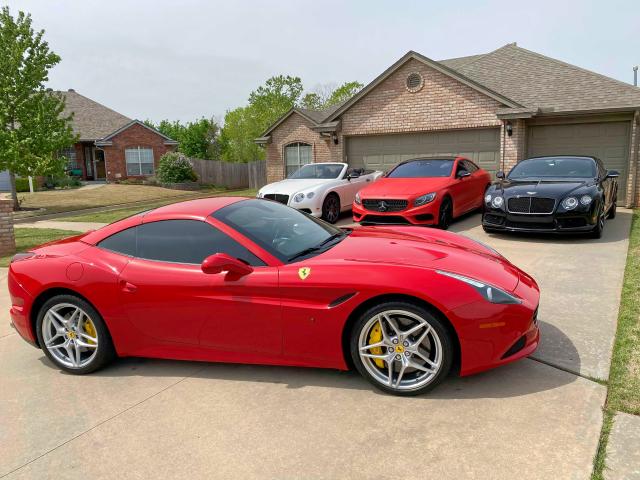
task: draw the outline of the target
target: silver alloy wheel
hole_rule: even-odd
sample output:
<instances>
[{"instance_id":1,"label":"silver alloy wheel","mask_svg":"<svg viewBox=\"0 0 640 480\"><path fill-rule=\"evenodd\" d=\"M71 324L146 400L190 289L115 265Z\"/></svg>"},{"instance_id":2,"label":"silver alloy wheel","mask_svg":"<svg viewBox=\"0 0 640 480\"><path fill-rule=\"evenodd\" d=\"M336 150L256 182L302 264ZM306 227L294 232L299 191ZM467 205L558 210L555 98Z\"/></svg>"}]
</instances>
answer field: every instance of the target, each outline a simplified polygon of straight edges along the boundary
<instances>
[{"instance_id":1,"label":"silver alloy wheel","mask_svg":"<svg viewBox=\"0 0 640 480\"><path fill-rule=\"evenodd\" d=\"M410 391L420 389L433 381L442 367L443 359L442 343L437 333L427 320L416 314L405 310L387 310L375 315L369 319L361 330L358 342L360 358L366 370L376 381L389 388L402 391Z\"/></svg>"},{"instance_id":2,"label":"silver alloy wheel","mask_svg":"<svg viewBox=\"0 0 640 480\"><path fill-rule=\"evenodd\" d=\"M69 303L61 303L53 306L45 313L42 322L42 337L44 341L43 347L59 362L68 368L82 368L88 365L95 357L98 350L98 338L94 322L86 312L76 305Z\"/></svg>"}]
</instances>

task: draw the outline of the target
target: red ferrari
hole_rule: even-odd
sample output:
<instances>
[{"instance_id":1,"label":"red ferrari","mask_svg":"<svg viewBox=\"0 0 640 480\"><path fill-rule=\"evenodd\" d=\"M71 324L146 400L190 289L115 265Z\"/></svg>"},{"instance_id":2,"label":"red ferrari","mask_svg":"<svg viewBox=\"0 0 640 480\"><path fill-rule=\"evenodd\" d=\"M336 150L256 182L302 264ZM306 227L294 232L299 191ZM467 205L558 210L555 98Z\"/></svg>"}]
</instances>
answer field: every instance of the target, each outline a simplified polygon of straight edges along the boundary
<instances>
[{"instance_id":1,"label":"red ferrari","mask_svg":"<svg viewBox=\"0 0 640 480\"><path fill-rule=\"evenodd\" d=\"M461 157L453 158L429 158L408 160L397 165L382 178L359 191L355 198L352 210L354 221L365 223L405 224L416 225L434 225L446 230L453 219L473 210L482 208L485 189L491 184L490 174L468 159Z\"/></svg>"},{"instance_id":2,"label":"red ferrari","mask_svg":"<svg viewBox=\"0 0 640 480\"><path fill-rule=\"evenodd\" d=\"M465 237L446 232L408 227L399 232L387 227L338 228L286 206L269 200L232 197L187 201L139 214L86 234L48 244L14 257L8 278L12 323L23 338L41 349L54 364L68 372L82 374L97 370L119 355L207 361L307 366L348 370L352 365L375 386L395 394L418 394L435 387L454 367L464 376L525 357L537 348L539 337L536 315L540 292L534 280L490 248Z\"/></svg>"}]
</instances>

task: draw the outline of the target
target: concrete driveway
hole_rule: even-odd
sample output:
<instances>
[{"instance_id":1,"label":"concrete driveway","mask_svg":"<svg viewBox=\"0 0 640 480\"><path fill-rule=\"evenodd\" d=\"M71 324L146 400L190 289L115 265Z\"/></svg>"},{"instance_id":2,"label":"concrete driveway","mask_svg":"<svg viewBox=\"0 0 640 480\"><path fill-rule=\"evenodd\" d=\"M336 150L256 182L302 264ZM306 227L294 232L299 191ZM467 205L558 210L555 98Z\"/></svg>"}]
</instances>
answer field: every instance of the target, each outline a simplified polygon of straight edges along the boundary
<instances>
[{"instance_id":1,"label":"concrete driveway","mask_svg":"<svg viewBox=\"0 0 640 480\"><path fill-rule=\"evenodd\" d=\"M623 211L608 226L602 241L570 239L512 237L483 234L476 214L456 223L452 229L489 243L537 278L542 288L543 345L533 358L469 378L452 378L426 397L398 398L378 393L356 374L307 369L125 359L97 374L77 378L54 369L40 351L26 344L8 327L6 314L0 328L0 476L11 478L225 478L230 476L248 478L417 478L540 478L589 479L601 425L606 388L584 376L607 378L631 214ZM7 311L6 272L0 274L0 311Z\"/></svg>"}]
</instances>

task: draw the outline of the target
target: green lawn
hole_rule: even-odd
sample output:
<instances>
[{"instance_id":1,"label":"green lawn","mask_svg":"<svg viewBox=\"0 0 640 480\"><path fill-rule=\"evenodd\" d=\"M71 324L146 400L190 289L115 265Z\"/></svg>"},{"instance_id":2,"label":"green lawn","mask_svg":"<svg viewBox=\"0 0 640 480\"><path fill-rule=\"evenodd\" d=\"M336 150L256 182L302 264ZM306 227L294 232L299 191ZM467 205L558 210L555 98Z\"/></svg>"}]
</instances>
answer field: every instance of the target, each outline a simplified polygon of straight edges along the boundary
<instances>
[{"instance_id":1,"label":"green lawn","mask_svg":"<svg viewBox=\"0 0 640 480\"><path fill-rule=\"evenodd\" d=\"M27 228L15 228L16 248L16 252L22 252L27 251L32 248L51 241L75 235L81 232L74 231L51 229ZM9 264L13 255L12 253L11 255L0 257L0 267L7 267Z\"/></svg>"},{"instance_id":2,"label":"green lawn","mask_svg":"<svg viewBox=\"0 0 640 480\"><path fill-rule=\"evenodd\" d=\"M90 213L57 219L62 221L85 222L89 222L110 223L135 214L144 211L172 203L180 200L172 199L164 199L159 201L132 206L119 209L103 211L102 212ZM197 198L213 196L242 196L255 197L257 191L253 189L247 189L217 193L213 195L209 191L207 195L201 195Z\"/></svg>"},{"instance_id":3,"label":"green lawn","mask_svg":"<svg viewBox=\"0 0 640 480\"><path fill-rule=\"evenodd\" d=\"M606 467L606 448L609 434L615 412L623 412L640 416L640 209L634 211L627 259L616 334L608 383L608 393L600 442L594 463L594 469L592 480L603 480L603 472Z\"/></svg>"}]
</instances>

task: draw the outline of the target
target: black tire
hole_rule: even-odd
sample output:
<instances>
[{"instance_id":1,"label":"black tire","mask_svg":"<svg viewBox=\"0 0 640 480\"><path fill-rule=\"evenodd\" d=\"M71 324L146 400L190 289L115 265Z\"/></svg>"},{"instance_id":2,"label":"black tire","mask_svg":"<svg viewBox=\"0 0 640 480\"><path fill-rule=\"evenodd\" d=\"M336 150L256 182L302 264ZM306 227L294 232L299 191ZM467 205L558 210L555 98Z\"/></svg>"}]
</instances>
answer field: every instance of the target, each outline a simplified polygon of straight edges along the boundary
<instances>
[{"instance_id":1,"label":"black tire","mask_svg":"<svg viewBox=\"0 0 640 480\"><path fill-rule=\"evenodd\" d=\"M616 197L613 202L612 205L609 210L607 217L609 219L613 219L616 217L617 205L617 197Z\"/></svg>"},{"instance_id":2,"label":"black tire","mask_svg":"<svg viewBox=\"0 0 640 480\"><path fill-rule=\"evenodd\" d=\"M39 310L36 322L36 331L38 342L43 351L49 360L59 368L69 373L80 375L90 373L102 368L113 360L116 356L115 350L113 344L110 334L104 321L101 316L93 306L84 300L74 295L57 295L46 301ZM80 308L90 319L96 332L97 344L95 353L88 363L79 367L73 367L66 365L57 357L52 353L46 345L43 330L43 325L46 313L52 308L62 305L69 305L68 309L75 307ZM90 352L92 349L85 349L84 352ZM66 340L66 336L60 338ZM81 339L78 335L77 339Z\"/></svg>"},{"instance_id":3,"label":"black tire","mask_svg":"<svg viewBox=\"0 0 640 480\"><path fill-rule=\"evenodd\" d=\"M356 321L351 332L349 343L351 357L356 368L364 378L377 388L387 393L402 396L413 396L425 393L433 389L448 375L452 365L454 348L449 332L442 320L427 309L412 303L401 301L391 301L374 306L363 313ZM371 330L371 323L378 314L386 311L405 311L417 316L426 321L433 331L432 335L437 335L442 349L439 369L436 374L432 376L426 384L418 388L404 390L389 386L376 379L367 369L360 355L360 347L359 343L361 335L367 335L367 331L363 333L363 329ZM385 363L386 367L379 370L383 372L389 365ZM415 369L413 373L417 373Z\"/></svg>"},{"instance_id":4,"label":"black tire","mask_svg":"<svg viewBox=\"0 0 640 480\"><path fill-rule=\"evenodd\" d=\"M337 194L332 192L328 194L323 203L322 208L322 216L321 218L329 223L334 224L338 221L340 214L340 200Z\"/></svg>"},{"instance_id":5,"label":"black tire","mask_svg":"<svg viewBox=\"0 0 640 480\"><path fill-rule=\"evenodd\" d=\"M441 203L439 213L437 227L446 231L449 227L453 218L453 204L450 197L445 197Z\"/></svg>"},{"instance_id":6,"label":"black tire","mask_svg":"<svg viewBox=\"0 0 640 480\"><path fill-rule=\"evenodd\" d=\"M601 209L598 215L598 220L596 225L593 230L589 233L590 238L598 239L602 238L604 230L606 214Z\"/></svg>"}]
</instances>

